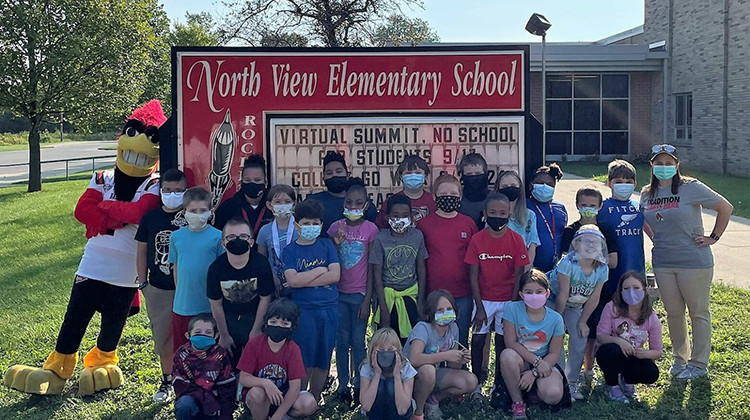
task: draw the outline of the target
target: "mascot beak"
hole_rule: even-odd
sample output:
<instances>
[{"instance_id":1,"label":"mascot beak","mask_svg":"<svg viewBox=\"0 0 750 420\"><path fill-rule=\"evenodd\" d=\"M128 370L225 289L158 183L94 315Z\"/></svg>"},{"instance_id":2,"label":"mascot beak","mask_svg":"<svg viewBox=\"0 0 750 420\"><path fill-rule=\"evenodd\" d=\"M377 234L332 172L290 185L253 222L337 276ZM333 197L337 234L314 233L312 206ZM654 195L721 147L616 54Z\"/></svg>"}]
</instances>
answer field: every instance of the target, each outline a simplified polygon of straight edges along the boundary
<instances>
[{"instance_id":1,"label":"mascot beak","mask_svg":"<svg viewBox=\"0 0 750 420\"><path fill-rule=\"evenodd\" d=\"M118 150L116 162L116 166L125 174L133 177L144 177L150 175L155 169L159 156L159 148L158 143L154 143L146 134L138 132L134 130L127 130L120 137L118 141Z\"/></svg>"}]
</instances>

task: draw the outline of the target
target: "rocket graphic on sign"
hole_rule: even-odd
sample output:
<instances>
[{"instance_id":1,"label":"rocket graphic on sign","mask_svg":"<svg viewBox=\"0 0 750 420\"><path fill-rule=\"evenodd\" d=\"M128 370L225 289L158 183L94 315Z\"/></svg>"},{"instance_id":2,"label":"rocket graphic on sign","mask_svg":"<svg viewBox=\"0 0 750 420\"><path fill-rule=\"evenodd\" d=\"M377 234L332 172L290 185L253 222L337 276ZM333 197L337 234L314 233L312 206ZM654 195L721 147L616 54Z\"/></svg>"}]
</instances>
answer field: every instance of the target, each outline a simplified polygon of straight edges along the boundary
<instances>
[{"instance_id":1,"label":"rocket graphic on sign","mask_svg":"<svg viewBox=\"0 0 750 420\"><path fill-rule=\"evenodd\" d=\"M237 136L231 124L231 116L228 108L222 122L216 130L212 133L210 142L212 153L212 167L208 177L208 182L210 189L212 200L212 208L217 208L229 186L231 179L230 169L233 161Z\"/></svg>"}]
</instances>

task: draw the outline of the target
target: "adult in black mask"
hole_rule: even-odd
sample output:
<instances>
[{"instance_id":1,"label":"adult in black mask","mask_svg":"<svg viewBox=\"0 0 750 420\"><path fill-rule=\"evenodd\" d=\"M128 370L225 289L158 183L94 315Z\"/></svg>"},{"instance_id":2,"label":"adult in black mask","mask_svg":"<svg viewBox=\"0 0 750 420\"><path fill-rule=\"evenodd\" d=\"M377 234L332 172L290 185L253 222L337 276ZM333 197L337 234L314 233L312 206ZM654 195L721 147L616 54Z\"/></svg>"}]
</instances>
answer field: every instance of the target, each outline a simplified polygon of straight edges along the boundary
<instances>
[{"instance_id":1,"label":"adult in black mask","mask_svg":"<svg viewBox=\"0 0 750 420\"><path fill-rule=\"evenodd\" d=\"M485 227L482 215L484 210L484 201L488 195L489 177L487 163L483 156L477 153L469 153L462 158L457 167L463 186L463 195L462 202L459 212L472 218L476 223L479 230Z\"/></svg>"},{"instance_id":2,"label":"adult in black mask","mask_svg":"<svg viewBox=\"0 0 750 420\"><path fill-rule=\"evenodd\" d=\"M329 151L325 156L323 162L323 179L326 187L326 191L320 191L307 197L320 201L324 205L323 225L320 237L327 237L327 231L331 224L336 221L343 218L344 200L346 193L346 186L350 175L348 171L345 159L343 155L335 151ZM374 221L377 215L377 211L375 205L370 201L365 212L365 220Z\"/></svg>"},{"instance_id":3,"label":"adult in black mask","mask_svg":"<svg viewBox=\"0 0 750 420\"><path fill-rule=\"evenodd\" d=\"M215 210L215 218L213 224L217 229L223 229L228 220L235 218L242 218L251 226L252 235L256 238L261 226L274 220L274 215L265 207L267 182L265 161L261 155L249 155L244 162L238 191Z\"/></svg>"}]
</instances>

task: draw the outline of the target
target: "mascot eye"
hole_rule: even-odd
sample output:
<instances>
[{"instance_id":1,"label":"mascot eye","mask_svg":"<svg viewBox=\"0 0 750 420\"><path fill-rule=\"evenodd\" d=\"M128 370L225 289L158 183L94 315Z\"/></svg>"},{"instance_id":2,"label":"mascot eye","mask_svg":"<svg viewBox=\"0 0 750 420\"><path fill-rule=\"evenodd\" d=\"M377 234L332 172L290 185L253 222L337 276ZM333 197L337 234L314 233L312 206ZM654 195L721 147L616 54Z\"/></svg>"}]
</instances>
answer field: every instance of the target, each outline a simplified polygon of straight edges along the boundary
<instances>
[{"instance_id":1,"label":"mascot eye","mask_svg":"<svg viewBox=\"0 0 750 420\"><path fill-rule=\"evenodd\" d=\"M141 133L139 133L137 129L133 127L129 127L126 131L126 135L130 137L134 137Z\"/></svg>"}]
</instances>

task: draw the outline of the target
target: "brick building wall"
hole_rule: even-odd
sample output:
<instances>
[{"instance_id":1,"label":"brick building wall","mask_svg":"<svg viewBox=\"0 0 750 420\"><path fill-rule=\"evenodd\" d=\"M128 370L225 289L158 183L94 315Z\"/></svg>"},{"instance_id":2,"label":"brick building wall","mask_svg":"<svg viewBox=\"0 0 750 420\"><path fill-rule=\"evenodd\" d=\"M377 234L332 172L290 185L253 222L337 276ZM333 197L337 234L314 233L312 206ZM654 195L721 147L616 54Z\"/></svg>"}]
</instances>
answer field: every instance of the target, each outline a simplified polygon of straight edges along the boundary
<instances>
[{"instance_id":1,"label":"brick building wall","mask_svg":"<svg viewBox=\"0 0 750 420\"><path fill-rule=\"evenodd\" d=\"M730 2L729 13L728 68L728 171L732 173L750 176L750 168L747 163L750 159L750 26L750 0L734 0Z\"/></svg>"},{"instance_id":2,"label":"brick building wall","mask_svg":"<svg viewBox=\"0 0 750 420\"><path fill-rule=\"evenodd\" d=\"M660 74L648 72L630 72L630 155L631 159L637 156L650 151L650 147L656 142L653 132L654 123L652 119L652 79L659 78Z\"/></svg>"}]
</instances>

